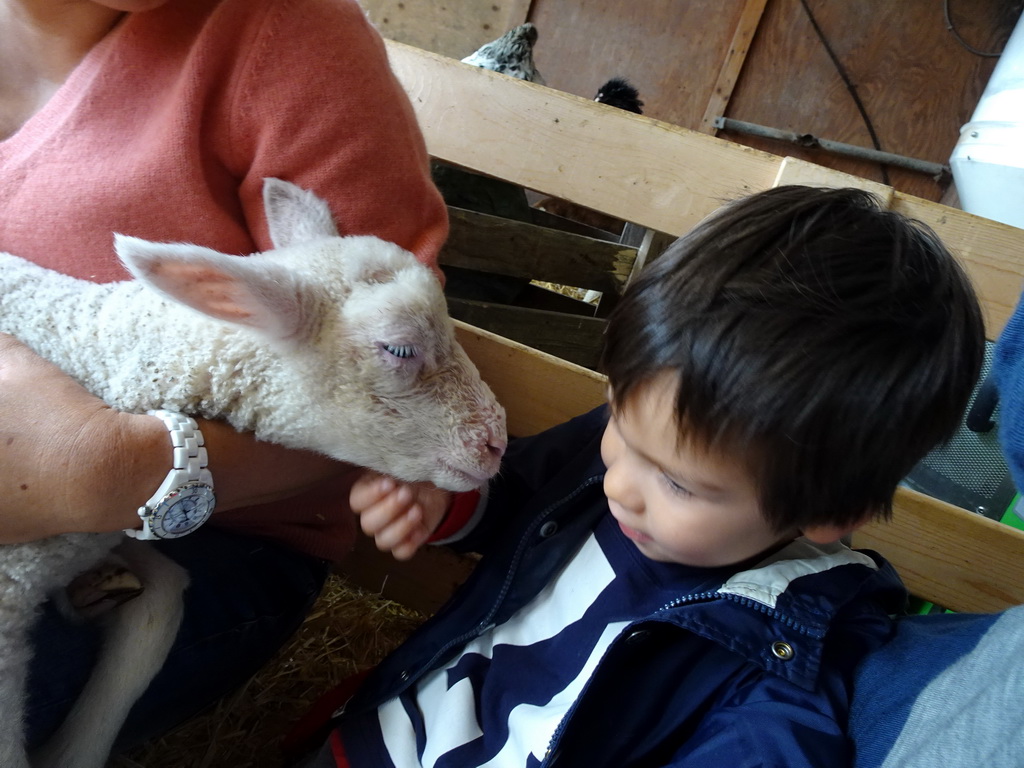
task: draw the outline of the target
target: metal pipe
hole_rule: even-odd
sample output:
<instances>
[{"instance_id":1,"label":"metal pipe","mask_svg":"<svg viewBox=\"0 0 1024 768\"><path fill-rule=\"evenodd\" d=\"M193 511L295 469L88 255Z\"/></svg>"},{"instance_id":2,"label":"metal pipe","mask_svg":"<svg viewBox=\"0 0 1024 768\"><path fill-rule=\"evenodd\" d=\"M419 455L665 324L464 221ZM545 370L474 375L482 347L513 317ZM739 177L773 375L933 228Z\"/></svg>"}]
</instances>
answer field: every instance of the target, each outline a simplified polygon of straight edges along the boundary
<instances>
[{"instance_id":1,"label":"metal pipe","mask_svg":"<svg viewBox=\"0 0 1024 768\"><path fill-rule=\"evenodd\" d=\"M801 134L720 116L713 119L713 125L718 129L790 142L804 147L821 149L833 153L900 167L930 175L938 182L949 178L951 172L949 166L900 155L819 138L811 134Z\"/></svg>"}]
</instances>

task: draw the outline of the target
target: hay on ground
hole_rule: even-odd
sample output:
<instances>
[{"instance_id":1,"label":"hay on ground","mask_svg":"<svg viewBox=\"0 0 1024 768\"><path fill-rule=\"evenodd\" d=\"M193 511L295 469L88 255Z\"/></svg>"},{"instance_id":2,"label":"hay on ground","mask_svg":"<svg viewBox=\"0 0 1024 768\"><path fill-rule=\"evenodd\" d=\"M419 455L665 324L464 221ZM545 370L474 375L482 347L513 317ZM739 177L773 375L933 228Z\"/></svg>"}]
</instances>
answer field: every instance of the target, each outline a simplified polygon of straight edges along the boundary
<instances>
[{"instance_id":1,"label":"hay on ground","mask_svg":"<svg viewBox=\"0 0 1024 768\"><path fill-rule=\"evenodd\" d=\"M306 621L288 644L240 690L222 700L209 711L194 718L168 734L109 761L107 768L280 768L283 760L279 747L283 737L317 697L352 674L372 666L406 638L425 618L422 614L351 585L342 576L332 575Z\"/></svg>"}]
</instances>

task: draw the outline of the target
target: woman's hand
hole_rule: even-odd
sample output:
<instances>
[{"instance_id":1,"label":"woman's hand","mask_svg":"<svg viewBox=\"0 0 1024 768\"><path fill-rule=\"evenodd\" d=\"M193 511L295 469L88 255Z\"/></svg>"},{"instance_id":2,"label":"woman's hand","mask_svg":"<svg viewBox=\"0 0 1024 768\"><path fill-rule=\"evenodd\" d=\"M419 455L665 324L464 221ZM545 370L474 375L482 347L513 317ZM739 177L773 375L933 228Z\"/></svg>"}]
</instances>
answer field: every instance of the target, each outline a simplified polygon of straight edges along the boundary
<instances>
[{"instance_id":1,"label":"woman's hand","mask_svg":"<svg viewBox=\"0 0 1024 768\"><path fill-rule=\"evenodd\" d=\"M453 494L428 483L404 483L368 470L354 484L350 493L350 507L359 516L362 530L374 539L378 550L389 551L398 560L408 560L426 542L442 521L451 503Z\"/></svg>"},{"instance_id":2,"label":"woman's hand","mask_svg":"<svg viewBox=\"0 0 1024 768\"><path fill-rule=\"evenodd\" d=\"M7 334L0 334L0 542L20 542L71 531L94 530L115 530L132 525L135 508L125 501L122 514L102 520L123 499L116 491L127 467L118 466L123 454L117 446L130 438L134 429L133 417L113 411L62 371Z\"/></svg>"},{"instance_id":3,"label":"woman's hand","mask_svg":"<svg viewBox=\"0 0 1024 768\"><path fill-rule=\"evenodd\" d=\"M66 532L101 532L140 527L137 511L160 486L171 466L172 450L166 428L158 417L115 411L59 369L7 334L0 333L0 543L24 542ZM202 430L214 479L218 511L285 499L353 471L351 466L314 453L293 450L259 440L220 421L198 420Z\"/></svg>"}]
</instances>

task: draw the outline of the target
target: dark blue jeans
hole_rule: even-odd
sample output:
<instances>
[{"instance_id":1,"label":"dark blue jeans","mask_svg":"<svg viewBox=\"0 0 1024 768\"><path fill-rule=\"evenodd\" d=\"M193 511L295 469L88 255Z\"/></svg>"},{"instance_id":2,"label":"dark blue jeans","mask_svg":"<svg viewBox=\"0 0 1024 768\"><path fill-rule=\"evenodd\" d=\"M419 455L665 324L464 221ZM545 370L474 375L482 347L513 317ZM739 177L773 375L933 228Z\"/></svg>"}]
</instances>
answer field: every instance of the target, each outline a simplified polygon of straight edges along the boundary
<instances>
[{"instance_id":1,"label":"dark blue jeans","mask_svg":"<svg viewBox=\"0 0 1024 768\"><path fill-rule=\"evenodd\" d=\"M185 594L185 612L182 626L165 665L133 709L119 737L118 750L135 746L172 728L246 682L275 653L298 628L317 597L329 571L329 564L269 541L207 527L185 538L153 543L188 570L191 582ZM66 716L85 683L96 656L100 638L96 626L69 622L48 602L33 631L34 657L30 668L27 737L30 748L44 741Z\"/></svg>"}]
</instances>

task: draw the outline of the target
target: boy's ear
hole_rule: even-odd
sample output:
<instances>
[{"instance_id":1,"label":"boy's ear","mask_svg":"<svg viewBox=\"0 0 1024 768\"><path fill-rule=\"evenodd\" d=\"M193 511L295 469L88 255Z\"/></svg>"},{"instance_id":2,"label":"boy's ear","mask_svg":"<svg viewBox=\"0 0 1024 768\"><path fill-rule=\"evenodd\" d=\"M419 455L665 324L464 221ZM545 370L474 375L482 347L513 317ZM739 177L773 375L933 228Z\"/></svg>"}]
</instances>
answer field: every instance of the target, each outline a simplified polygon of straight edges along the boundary
<instances>
[{"instance_id":1,"label":"boy's ear","mask_svg":"<svg viewBox=\"0 0 1024 768\"><path fill-rule=\"evenodd\" d=\"M816 544L829 544L840 540L849 535L870 521L872 516L868 514L854 523L843 525L813 525L800 530L803 537Z\"/></svg>"}]
</instances>

